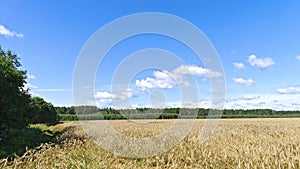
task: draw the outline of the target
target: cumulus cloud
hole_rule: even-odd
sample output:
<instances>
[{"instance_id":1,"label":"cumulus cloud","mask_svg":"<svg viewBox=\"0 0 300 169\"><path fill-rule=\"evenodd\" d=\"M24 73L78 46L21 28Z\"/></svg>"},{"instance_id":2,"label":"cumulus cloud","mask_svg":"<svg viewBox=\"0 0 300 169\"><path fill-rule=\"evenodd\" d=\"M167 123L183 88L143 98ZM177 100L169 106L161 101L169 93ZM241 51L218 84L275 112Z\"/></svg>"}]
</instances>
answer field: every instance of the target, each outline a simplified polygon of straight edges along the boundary
<instances>
[{"instance_id":1,"label":"cumulus cloud","mask_svg":"<svg viewBox=\"0 0 300 169\"><path fill-rule=\"evenodd\" d=\"M116 97L118 99L123 99L121 100L134 97L136 94L134 90L133 92L133 90L129 88L125 90L120 92Z\"/></svg>"},{"instance_id":2,"label":"cumulus cloud","mask_svg":"<svg viewBox=\"0 0 300 169\"><path fill-rule=\"evenodd\" d=\"M299 61L300 61L300 55L295 58Z\"/></svg>"},{"instance_id":3,"label":"cumulus cloud","mask_svg":"<svg viewBox=\"0 0 300 169\"><path fill-rule=\"evenodd\" d=\"M241 78L233 78L234 82L242 85L249 86L253 85L255 83L251 78L247 79Z\"/></svg>"},{"instance_id":4,"label":"cumulus cloud","mask_svg":"<svg viewBox=\"0 0 300 169\"><path fill-rule=\"evenodd\" d=\"M8 37L15 37L22 38L25 36L21 33L16 33L15 31L11 31L4 26L5 25L0 25L0 35L2 35Z\"/></svg>"},{"instance_id":5,"label":"cumulus cloud","mask_svg":"<svg viewBox=\"0 0 300 169\"><path fill-rule=\"evenodd\" d=\"M167 71L154 71L153 73L156 78L159 79L169 79L170 77L170 73Z\"/></svg>"},{"instance_id":6,"label":"cumulus cloud","mask_svg":"<svg viewBox=\"0 0 300 169\"><path fill-rule=\"evenodd\" d=\"M167 81L165 80L160 80L152 78L147 77L146 79L138 80L136 80L136 86L143 90L154 88L169 89L173 88L173 85Z\"/></svg>"},{"instance_id":7,"label":"cumulus cloud","mask_svg":"<svg viewBox=\"0 0 300 169\"><path fill-rule=\"evenodd\" d=\"M217 78L222 76L223 75L219 72L197 66L191 65L182 65L173 70L173 73L180 75L190 75L203 76Z\"/></svg>"},{"instance_id":8,"label":"cumulus cloud","mask_svg":"<svg viewBox=\"0 0 300 169\"><path fill-rule=\"evenodd\" d=\"M190 75L203 77L207 77L218 78L222 76L223 75L219 72L193 65L180 65L180 66L171 71L170 72L165 70L161 71L154 71L153 74L154 78L148 77L144 78L146 79L136 80L135 84L139 89L144 91L150 89L156 88L163 89L171 89L175 87L177 85L190 86L190 84L186 77L186 76Z\"/></svg>"},{"instance_id":9,"label":"cumulus cloud","mask_svg":"<svg viewBox=\"0 0 300 169\"><path fill-rule=\"evenodd\" d=\"M159 79L151 78L147 77L146 79L136 80L136 81L135 85L141 90L145 91L145 90L154 88L167 89L172 89L174 87L174 83L172 79L170 80L169 78L163 79Z\"/></svg>"},{"instance_id":10,"label":"cumulus cloud","mask_svg":"<svg viewBox=\"0 0 300 169\"><path fill-rule=\"evenodd\" d=\"M264 58L257 58L256 55L250 55L248 59L248 63L249 62L251 66L255 66L259 68L264 69L270 67L270 66L275 65L275 63L272 59L268 57Z\"/></svg>"},{"instance_id":11,"label":"cumulus cloud","mask_svg":"<svg viewBox=\"0 0 300 169\"><path fill-rule=\"evenodd\" d=\"M243 63L233 62L234 67L238 69L241 69L245 67Z\"/></svg>"},{"instance_id":12,"label":"cumulus cloud","mask_svg":"<svg viewBox=\"0 0 300 169\"><path fill-rule=\"evenodd\" d=\"M108 107L106 106L114 107L113 102L119 100L123 100L134 97L136 94L133 90L128 88L128 89L121 91L115 94L110 92L105 91L97 92L94 95L95 100L98 107Z\"/></svg>"},{"instance_id":13,"label":"cumulus cloud","mask_svg":"<svg viewBox=\"0 0 300 169\"><path fill-rule=\"evenodd\" d=\"M174 80L171 76L172 76L170 72L163 70L165 71L154 71L153 74L154 78L147 77L146 79L136 80L135 84L139 89L144 91L150 89L156 88L165 89L172 89L176 84Z\"/></svg>"},{"instance_id":14,"label":"cumulus cloud","mask_svg":"<svg viewBox=\"0 0 300 169\"><path fill-rule=\"evenodd\" d=\"M97 99L96 102L97 107L114 107L113 104L113 99ZM93 101L91 105L94 105L95 104Z\"/></svg>"},{"instance_id":15,"label":"cumulus cloud","mask_svg":"<svg viewBox=\"0 0 300 169\"><path fill-rule=\"evenodd\" d=\"M300 94L300 87L290 87L286 88L280 88L276 90L278 92L276 93L283 94Z\"/></svg>"},{"instance_id":16,"label":"cumulus cloud","mask_svg":"<svg viewBox=\"0 0 300 169\"><path fill-rule=\"evenodd\" d=\"M93 96L97 99L111 99L115 96L113 94L105 91L101 92L95 92L97 93Z\"/></svg>"},{"instance_id":17,"label":"cumulus cloud","mask_svg":"<svg viewBox=\"0 0 300 169\"><path fill-rule=\"evenodd\" d=\"M95 99L125 99L130 98L134 96L135 96L134 92L133 90L128 88L128 89L125 90L115 94L106 91L96 92L95 96L94 94Z\"/></svg>"}]
</instances>

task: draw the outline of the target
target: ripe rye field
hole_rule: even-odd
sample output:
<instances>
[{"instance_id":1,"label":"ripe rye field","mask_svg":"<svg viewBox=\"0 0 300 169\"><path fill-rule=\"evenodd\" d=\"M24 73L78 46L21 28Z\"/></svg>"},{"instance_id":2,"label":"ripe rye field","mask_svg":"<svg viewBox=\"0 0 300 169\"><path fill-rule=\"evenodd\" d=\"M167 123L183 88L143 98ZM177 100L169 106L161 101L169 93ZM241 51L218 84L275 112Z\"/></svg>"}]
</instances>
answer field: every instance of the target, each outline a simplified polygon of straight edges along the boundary
<instances>
[{"instance_id":1,"label":"ripe rye field","mask_svg":"<svg viewBox=\"0 0 300 169\"><path fill-rule=\"evenodd\" d=\"M186 138L179 144L163 155L140 159L120 157L105 151L99 147L85 135L78 122L68 122L52 127L52 130L63 130L63 133L59 136L51 143L43 144L36 148L28 150L23 156L15 158L13 162L9 162L5 159L0 160L0 168L100 168L198 168L300 168L300 119L295 119L291 118L283 119L226 119L222 120L212 136L205 143L200 143L198 135L206 120L197 120L193 128ZM145 127L134 124L131 122L122 120L120 121L109 121L108 123L123 134L135 137L146 137L157 134L161 131L173 124L174 120L160 120L152 122Z\"/></svg>"}]
</instances>

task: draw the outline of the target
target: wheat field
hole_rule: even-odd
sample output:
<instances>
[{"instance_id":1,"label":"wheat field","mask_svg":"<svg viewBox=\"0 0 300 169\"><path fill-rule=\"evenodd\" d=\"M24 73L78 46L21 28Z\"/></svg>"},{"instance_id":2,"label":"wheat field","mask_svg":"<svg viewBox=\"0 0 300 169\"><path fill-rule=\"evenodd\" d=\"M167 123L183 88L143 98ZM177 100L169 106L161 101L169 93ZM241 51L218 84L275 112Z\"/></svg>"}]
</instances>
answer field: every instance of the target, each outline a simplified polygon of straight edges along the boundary
<instances>
[{"instance_id":1,"label":"wheat field","mask_svg":"<svg viewBox=\"0 0 300 169\"><path fill-rule=\"evenodd\" d=\"M227 119L221 120L219 125L210 138L203 143L199 142L199 133L204 124L205 120L197 120L192 129L185 139L167 152L161 155L145 158L131 158L118 156L106 151L95 144L83 131L78 122L65 122L54 127L63 129L63 133L59 136L51 143L43 144L33 149L28 150L23 156L17 157L12 162L5 159L0 160L0 168L67 168L129 168L133 169L138 168L252 168L300 168L300 119L281 119ZM150 123L135 123L124 120L119 121L108 121L109 125L122 134L133 137L151 137L172 126L175 120L157 120Z\"/></svg>"}]
</instances>

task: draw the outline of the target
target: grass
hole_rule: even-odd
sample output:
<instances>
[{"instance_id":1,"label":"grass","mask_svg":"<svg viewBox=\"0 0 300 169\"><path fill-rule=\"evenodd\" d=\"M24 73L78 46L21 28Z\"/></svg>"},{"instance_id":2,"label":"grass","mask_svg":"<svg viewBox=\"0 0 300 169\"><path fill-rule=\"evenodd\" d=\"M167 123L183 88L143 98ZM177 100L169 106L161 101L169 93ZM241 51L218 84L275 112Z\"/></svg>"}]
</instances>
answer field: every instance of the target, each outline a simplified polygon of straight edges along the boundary
<instances>
[{"instance_id":1,"label":"grass","mask_svg":"<svg viewBox=\"0 0 300 169\"><path fill-rule=\"evenodd\" d=\"M133 168L131 169L140 168L300 168L300 119L293 118L283 119L278 118L274 119L222 119L218 127L211 137L205 143L200 143L198 135L206 120L197 120L193 128L186 138L179 144L166 153L161 155L147 158L130 158L120 157L106 151L96 145L90 138L86 136L78 122L68 122L56 125L49 129L42 125L31 126L44 130L57 131L62 131L62 134L58 136L50 143L44 143L33 149L29 149L26 153L10 162L6 159L0 160L0 168ZM174 123L174 120L158 120L151 123L134 123L124 120L118 121L108 121L109 125L121 133L133 137L147 137L156 135L168 128Z\"/></svg>"},{"instance_id":2,"label":"grass","mask_svg":"<svg viewBox=\"0 0 300 169\"><path fill-rule=\"evenodd\" d=\"M65 127L66 124L58 124L54 126L48 126L45 124L32 124L34 125L30 125L28 128L20 129L11 129L7 131L6 138L2 139L0 145L0 158L6 157L10 160L14 158L14 156L16 156L24 154L27 150L28 149L33 148L43 143L51 142L54 138L62 132ZM67 123L70 125L73 123Z\"/></svg>"}]
</instances>

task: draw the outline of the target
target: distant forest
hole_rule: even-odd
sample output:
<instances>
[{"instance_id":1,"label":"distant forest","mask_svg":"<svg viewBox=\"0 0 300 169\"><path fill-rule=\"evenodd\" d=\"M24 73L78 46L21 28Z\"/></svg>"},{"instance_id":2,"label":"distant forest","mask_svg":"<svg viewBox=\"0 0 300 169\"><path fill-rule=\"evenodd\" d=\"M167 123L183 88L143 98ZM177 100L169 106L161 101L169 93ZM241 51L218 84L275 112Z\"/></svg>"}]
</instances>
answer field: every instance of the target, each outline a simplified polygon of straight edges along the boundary
<instances>
[{"instance_id":1,"label":"distant forest","mask_svg":"<svg viewBox=\"0 0 300 169\"><path fill-rule=\"evenodd\" d=\"M187 118L197 118L201 119L210 118L269 118L292 117L300 117L300 111L277 111L269 109L251 109L247 110L239 109L226 109L222 111L218 110L199 108L167 108L163 109L147 108L125 109L101 108L94 106L74 106L70 107L54 107L59 116L61 120L100 120L105 119L105 120L128 119L164 119Z\"/></svg>"}]
</instances>

